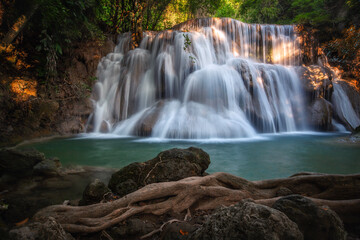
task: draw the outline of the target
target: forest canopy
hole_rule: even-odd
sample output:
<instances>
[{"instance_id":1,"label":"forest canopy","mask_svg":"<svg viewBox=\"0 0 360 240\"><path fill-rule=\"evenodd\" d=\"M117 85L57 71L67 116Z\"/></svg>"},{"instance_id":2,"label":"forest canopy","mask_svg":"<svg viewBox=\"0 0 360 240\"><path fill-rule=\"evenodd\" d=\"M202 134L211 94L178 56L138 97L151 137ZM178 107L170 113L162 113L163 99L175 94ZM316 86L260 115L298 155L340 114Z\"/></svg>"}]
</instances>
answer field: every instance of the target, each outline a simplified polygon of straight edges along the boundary
<instances>
[{"instance_id":1,"label":"forest canopy","mask_svg":"<svg viewBox=\"0 0 360 240\"><path fill-rule=\"evenodd\" d=\"M340 47L349 45L349 43L335 40L344 36L359 34L360 1L356 0L224 0L75 0L0 0L0 39L2 39L2 48L8 44L19 45L24 48L35 48L36 52L32 54L41 65L46 66L43 75L56 74L56 60L63 55L64 51L76 41L105 38L106 34L117 34L125 32L133 32L133 47L137 47L144 31L156 31L170 28L175 25L192 18L203 17L228 17L251 23L294 24L303 24L316 29L322 43L333 41L328 47L331 56L335 55L340 59L348 58L349 53ZM360 47L359 40L353 37L344 37L351 40L356 53ZM350 28L353 32L349 33Z\"/></svg>"}]
</instances>

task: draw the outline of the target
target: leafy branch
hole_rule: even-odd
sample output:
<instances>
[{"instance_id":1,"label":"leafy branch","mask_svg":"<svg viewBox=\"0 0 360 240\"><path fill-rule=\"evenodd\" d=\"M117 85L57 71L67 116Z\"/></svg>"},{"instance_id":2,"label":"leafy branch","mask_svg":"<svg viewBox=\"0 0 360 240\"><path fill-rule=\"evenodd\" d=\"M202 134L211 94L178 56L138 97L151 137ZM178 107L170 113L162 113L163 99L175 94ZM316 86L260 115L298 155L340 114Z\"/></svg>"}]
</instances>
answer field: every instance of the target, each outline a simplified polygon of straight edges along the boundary
<instances>
[{"instance_id":1,"label":"leafy branch","mask_svg":"<svg viewBox=\"0 0 360 240\"><path fill-rule=\"evenodd\" d=\"M183 46L184 51L186 51L190 54L189 57L192 63L195 63L196 58L195 57L191 55L190 51L190 47L192 43L189 37L189 35L188 35L184 33L183 32L183 36L185 40L184 43L184 48Z\"/></svg>"}]
</instances>

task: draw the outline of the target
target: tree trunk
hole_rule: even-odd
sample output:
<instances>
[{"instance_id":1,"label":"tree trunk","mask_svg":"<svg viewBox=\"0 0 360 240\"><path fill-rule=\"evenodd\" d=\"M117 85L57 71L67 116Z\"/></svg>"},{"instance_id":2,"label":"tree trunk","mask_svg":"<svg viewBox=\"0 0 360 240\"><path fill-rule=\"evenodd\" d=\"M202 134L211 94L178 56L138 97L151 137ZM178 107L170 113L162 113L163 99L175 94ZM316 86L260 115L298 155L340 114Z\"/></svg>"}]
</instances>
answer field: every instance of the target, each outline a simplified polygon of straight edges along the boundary
<instances>
[{"instance_id":1,"label":"tree trunk","mask_svg":"<svg viewBox=\"0 0 360 240\"><path fill-rule=\"evenodd\" d=\"M11 28L7 33L3 39L2 41L2 45L6 47L11 44L14 40L24 28L36 11L39 5L34 3L26 13L25 15L21 15L16 21Z\"/></svg>"}]
</instances>

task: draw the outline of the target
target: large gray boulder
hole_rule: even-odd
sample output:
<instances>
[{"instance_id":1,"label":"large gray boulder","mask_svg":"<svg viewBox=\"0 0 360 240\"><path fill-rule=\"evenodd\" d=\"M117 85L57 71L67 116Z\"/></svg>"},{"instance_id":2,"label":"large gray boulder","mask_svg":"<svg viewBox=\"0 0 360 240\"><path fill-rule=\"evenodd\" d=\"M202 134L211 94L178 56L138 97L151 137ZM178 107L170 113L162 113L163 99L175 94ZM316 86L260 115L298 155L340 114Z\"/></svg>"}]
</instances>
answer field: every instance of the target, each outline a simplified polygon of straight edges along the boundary
<instances>
[{"instance_id":1,"label":"large gray boulder","mask_svg":"<svg viewBox=\"0 0 360 240\"><path fill-rule=\"evenodd\" d=\"M337 240L346 240L346 233L342 222L338 215L328 207L324 206L318 207L314 202L307 198L299 195L291 195L282 198L278 200L274 203L273 208L277 209L287 215L291 220L297 224L300 230L303 234L305 240L316 240L320 239Z\"/></svg>"},{"instance_id":2,"label":"large gray boulder","mask_svg":"<svg viewBox=\"0 0 360 240\"><path fill-rule=\"evenodd\" d=\"M216 210L212 215L210 215L203 225L189 237L189 239L196 240L226 240L230 239L263 240L272 240L276 239L293 240L297 240L304 239L297 225L289 219L286 215L279 211L250 201L244 200L233 206Z\"/></svg>"},{"instance_id":3,"label":"large gray boulder","mask_svg":"<svg viewBox=\"0 0 360 240\"><path fill-rule=\"evenodd\" d=\"M187 149L172 149L161 152L153 159L143 163L133 163L121 169L112 175L108 186L112 191L114 193L123 196L136 190L148 184L160 182L176 181L185 178L193 176L202 176L210 163L210 158L208 154L199 148L191 147Z\"/></svg>"}]
</instances>

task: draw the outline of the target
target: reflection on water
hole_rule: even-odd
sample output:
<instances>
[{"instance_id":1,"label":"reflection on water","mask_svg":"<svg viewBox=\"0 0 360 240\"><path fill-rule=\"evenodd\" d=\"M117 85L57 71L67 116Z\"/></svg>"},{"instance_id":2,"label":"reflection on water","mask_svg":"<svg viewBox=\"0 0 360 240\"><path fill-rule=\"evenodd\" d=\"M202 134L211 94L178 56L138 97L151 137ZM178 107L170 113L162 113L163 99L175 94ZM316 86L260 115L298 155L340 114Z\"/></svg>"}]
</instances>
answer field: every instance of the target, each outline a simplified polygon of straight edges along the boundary
<instances>
[{"instance_id":1,"label":"reflection on water","mask_svg":"<svg viewBox=\"0 0 360 240\"><path fill-rule=\"evenodd\" d=\"M240 139L232 140L215 139L204 141L169 141L161 139L115 138L101 138L88 135L70 139L55 139L51 141L36 143L29 145L43 152L49 157L58 156L64 166L76 164L80 165L101 166L120 168L134 162L141 162L154 158L159 152L172 148L187 148L192 146L201 148L210 155L211 163L208 172L227 172L250 180L254 180L287 177L295 173L304 171L347 174L360 172L360 145L349 145L336 142L336 138L341 135L317 134L299 134L273 135L262 135L257 138L249 140Z\"/></svg>"}]
</instances>

